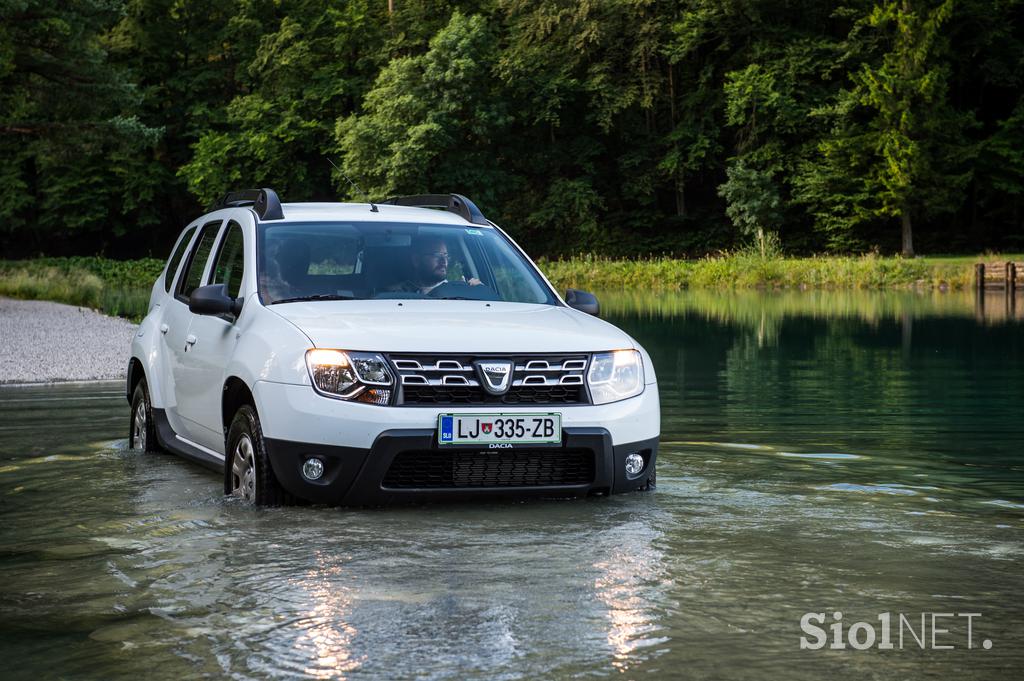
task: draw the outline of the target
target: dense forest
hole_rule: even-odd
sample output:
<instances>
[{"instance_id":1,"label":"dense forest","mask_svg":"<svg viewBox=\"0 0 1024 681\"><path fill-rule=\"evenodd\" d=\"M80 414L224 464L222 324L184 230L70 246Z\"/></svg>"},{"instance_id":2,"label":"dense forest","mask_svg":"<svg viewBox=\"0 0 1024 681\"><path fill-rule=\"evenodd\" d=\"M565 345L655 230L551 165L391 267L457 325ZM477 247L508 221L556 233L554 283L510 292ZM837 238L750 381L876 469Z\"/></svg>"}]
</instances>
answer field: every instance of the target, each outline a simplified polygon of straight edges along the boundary
<instances>
[{"instance_id":1,"label":"dense forest","mask_svg":"<svg viewBox=\"0 0 1024 681\"><path fill-rule=\"evenodd\" d=\"M177 231L229 188L273 186L284 200L364 200L345 175L375 200L395 194L454 191L468 195L535 253L551 257L584 251L626 256L660 253L697 255L760 240L789 252L948 252L1024 248L1024 1L1015 0L538 0L0 0L0 247L5 257L51 254L164 255Z\"/></svg>"}]
</instances>

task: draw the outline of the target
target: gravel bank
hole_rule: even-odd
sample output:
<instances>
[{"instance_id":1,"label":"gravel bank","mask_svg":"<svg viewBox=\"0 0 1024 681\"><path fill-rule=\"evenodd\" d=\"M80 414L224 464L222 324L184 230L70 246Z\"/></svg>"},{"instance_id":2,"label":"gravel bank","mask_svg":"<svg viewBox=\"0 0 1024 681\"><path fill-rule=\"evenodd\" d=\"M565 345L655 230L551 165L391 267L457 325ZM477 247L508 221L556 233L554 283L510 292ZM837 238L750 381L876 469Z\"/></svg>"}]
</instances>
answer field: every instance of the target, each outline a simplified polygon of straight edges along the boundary
<instances>
[{"instance_id":1,"label":"gravel bank","mask_svg":"<svg viewBox=\"0 0 1024 681\"><path fill-rule=\"evenodd\" d=\"M124 378L131 342L137 326L123 319L110 317L85 308L43 301L28 301L0 298L0 383L50 382Z\"/></svg>"}]
</instances>

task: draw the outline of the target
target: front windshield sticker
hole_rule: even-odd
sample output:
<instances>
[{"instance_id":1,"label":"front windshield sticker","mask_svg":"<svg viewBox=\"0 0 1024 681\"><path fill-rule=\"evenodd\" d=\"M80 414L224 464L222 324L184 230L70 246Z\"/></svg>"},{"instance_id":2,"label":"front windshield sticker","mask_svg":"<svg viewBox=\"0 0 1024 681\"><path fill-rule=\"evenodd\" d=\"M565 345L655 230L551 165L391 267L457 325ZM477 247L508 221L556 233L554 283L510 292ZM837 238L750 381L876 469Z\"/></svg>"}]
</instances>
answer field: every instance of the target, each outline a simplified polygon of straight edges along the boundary
<instances>
[{"instance_id":1,"label":"front windshield sticker","mask_svg":"<svg viewBox=\"0 0 1024 681\"><path fill-rule=\"evenodd\" d=\"M466 233L472 235L478 235L476 236L482 235L482 231L477 229L465 229Z\"/></svg>"}]
</instances>

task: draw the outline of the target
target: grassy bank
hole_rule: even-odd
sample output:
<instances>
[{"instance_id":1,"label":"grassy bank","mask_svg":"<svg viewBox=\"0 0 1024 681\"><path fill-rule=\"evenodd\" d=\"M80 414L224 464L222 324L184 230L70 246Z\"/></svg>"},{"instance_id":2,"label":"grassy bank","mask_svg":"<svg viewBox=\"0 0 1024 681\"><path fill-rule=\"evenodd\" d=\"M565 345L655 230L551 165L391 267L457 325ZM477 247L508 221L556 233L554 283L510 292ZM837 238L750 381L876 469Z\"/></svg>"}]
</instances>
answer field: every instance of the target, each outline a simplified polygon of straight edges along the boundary
<instances>
[{"instance_id":1,"label":"grassy bank","mask_svg":"<svg viewBox=\"0 0 1024 681\"><path fill-rule=\"evenodd\" d=\"M693 260L654 258L639 260L617 260L585 255L564 260L540 262L541 268L559 291L568 287L599 290L626 289L655 292L674 291L690 288L720 289L779 288L871 289L916 287L962 289L973 285L973 265L980 260L991 261L1011 259L1020 260L1021 255L1001 255L904 258L875 256L820 256L804 258L762 257L755 253L743 252Z\"/></svg>"},{"instance_id":2,"label":"grassy bank","mask_svg":"<svg viewBox=\"0 0 1024 681\"><path fill-rule=\"evenodd\" d=\"M973 266L976 261L1024 260L1024 255L1001 255L904 258L872 256L825 256L805 258L762 257L750 251L694 260L655 258L640 260L617 260L588 255L555 261L540 260L539 266L561 292L570 287L591 290L629 290L639 292L669 292L690 288L712 290L766 288L800 289L967 288L973 284ZM163 260L149 259L118 261L97 257L43 258L25 261L0 261L0 295L28 299L50 300L94 308L112 315L138 319L145 315L151 286L163 267Z\"/></svg>"},{"instance_id":3,"label":"grassy bank","mask_svg":"<svg viewBox=\"0 0 1024 681\"><path fill-rule=\"evenodd\" d=\"M88 307L99 310L107 314L138 320L146 313L152 284L163 268L163 261L154 259L118 261L97 257L75 257L71 258L42 258L25 261L0 261L0 295L16 298L46 300Z\"/></svg>"}]
</instances>

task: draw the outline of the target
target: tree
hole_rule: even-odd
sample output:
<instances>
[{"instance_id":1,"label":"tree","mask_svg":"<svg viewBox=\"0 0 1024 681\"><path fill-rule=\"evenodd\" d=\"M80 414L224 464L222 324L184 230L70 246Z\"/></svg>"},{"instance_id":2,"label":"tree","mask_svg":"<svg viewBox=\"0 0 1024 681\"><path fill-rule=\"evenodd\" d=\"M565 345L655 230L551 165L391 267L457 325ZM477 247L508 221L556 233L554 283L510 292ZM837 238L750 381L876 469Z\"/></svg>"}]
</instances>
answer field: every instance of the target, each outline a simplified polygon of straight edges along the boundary
<instances>
[{"instance_id":1,"label":"tree","mask_svg":"<svg viewBox=\"0 0 1024 681\"><path fill-rule=\"evenodd\" d=\"M385 5L371 0L337 0L327 3L301 0L282 6L279 22L269 21L254 7L246 17L246 24L266 27L239 78L248 86L225 106L225 120L207 126L192 147L192 157L179 171L193 193L207 203L232 188L243 186L273 186L284 196L297 200L336 198L331 186L331 167L327 157L333 151L334 120L354 112L384 60L380 50L388 24Z\"/></svg>"},{"instance_id":2,"label":"tree","mask_svg":"<svg viewBox=\"0 0 1024 681\"><path fill-rule=\"evenodd\" d=\"M490 72L496 56L495 40L482 16L465 16L456 10L447 25L436 34L423 55L397 57L383 69L363 102L362 111L339 118L335 130L336 145L342 157L342 169L376 199L396 194L436 191L438 187L457 188L478 198L483 205L489 205L510 180L501 161L501 142L510 117L504 100L498 96ZM336 185L351 196L347 182L341 176L335 178Z\"/></svg>"},{"instance_id":3,"label":"tree","mask_svg":"<svg viewBox=\"0 0 1024 681\"><path fill-rule=\"evenodd\" d=\"M268 20L273 26L274 7L266 0L126 0L121 16L108 35L112 62L131 76L140 93L139 116L146 124L162 126L163 135L157 144L143 150L132 160L134 187L129 196L139 203L141 225L184 225L201 207L177 171L193 158L192 148L206 132L224 126L226 106L249 85L244 70L253 57Z\"/></svg>"},{"instance_id":4,"label":"tree","mask_svg":"<svg viewBox=\"0 0 1024 681\"><path fill-rule=\"evenodd\" d=\"M877 5L855 28L855 39L876 40L883 51L880 58L864 62L850 74L850 85L842 91L826 113L834 122L830 134L818 146L825 159L821 170L804 166L803 199L811 204L826 229L849 228L876 218L898 218L901 223L901 249L904 256L913 257L913 222L916 216L932 216L955 211L963 199L963 189L971 175L965 164L973 152L962 136L971 116L955 110L948 101L949 45L943 30L955 11L953 0L930 6L927 0L890 0Z\"/></svg>"},{"instance_id":5,"label":"tree","mask_svg":"<svg viewBox=\"0 0 1024 681\"><path fill-rule=\"evenodd\" d=\"M143 124L137 116L139 93L126 72L109 64L106 32L119 16L117 3L100 0L89 0L70 4L49 0L26 2L6 0L0 4L0 152L4 159L0 173L0 222L5 232L22 231L16 248L27 253L54 244L54 237L99 236L102 242L125 232L135 205L127 196L132 185L131 158L139 148L152 144L159 137L160 128Z\"/></svg>"}]
</instances>

